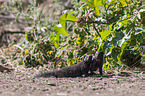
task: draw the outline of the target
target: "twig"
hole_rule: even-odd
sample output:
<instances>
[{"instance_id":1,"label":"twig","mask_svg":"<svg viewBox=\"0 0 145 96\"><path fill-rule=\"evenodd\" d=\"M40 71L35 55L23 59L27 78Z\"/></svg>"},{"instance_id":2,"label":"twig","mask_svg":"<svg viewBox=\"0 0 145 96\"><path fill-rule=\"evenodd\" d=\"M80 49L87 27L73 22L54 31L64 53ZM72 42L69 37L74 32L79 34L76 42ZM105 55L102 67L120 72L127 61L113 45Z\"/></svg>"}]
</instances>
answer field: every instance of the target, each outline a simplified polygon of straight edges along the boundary
<instances>
[{"instance_id":1,"label":"twig","mask_svg":"<svg viewBox=\"0 0 145 96\"><path fill-rule=\"evenodd\" d=\"M97 30L94 23L93 22L93 27L101 39L101 36Z\"/></svg>"},{"instance_id":2,"label":"twig","mask_svg":"<svg viewBox=\"0 0 145 96\"><path fill-rule=\"evenodd\" d=\"M3 35L8 34L25 34L25 31L24 30L16 31L11 31L3 30L5 31L0 31L1 35L0 33L0 42L1 42Z\"/></svg>"},{"instance_id":3,"label":"twig","mask_svg":"<svg viewBox=\"0 0 145 96\"><path fill-rule=\"evenodd\" d=\"M19 16L17 21L23 23L32 24L32 21L26 19L21 16L22 17ZM0 15L0 20L1 18L4 19L16 20L17 17L15 16L8 16Z\"/></svg>"},{"instance_id":4,"label":"twig","mask_svg":"<svg viewBox=\"0 0 145 96\"><path fill-rule=\"evenodd\" d=\"M2 35L7 34L25 34L25 31L23 30L17 31L13 31L5 30L1 32L0 33L2 33Z\"/></svg>"},{"instance_id":5,"label":"twig","mask_svg":"<svg viewBox=\"0 0 145 96\"><path fill-rule=\"evenodd\" d=\"M8 16L0 15L0 18L9 19L16 19L16 17L14 16ZM20 19L24 20L24 18L22 17L17 18Z\"/></svg>"}]
</instances>

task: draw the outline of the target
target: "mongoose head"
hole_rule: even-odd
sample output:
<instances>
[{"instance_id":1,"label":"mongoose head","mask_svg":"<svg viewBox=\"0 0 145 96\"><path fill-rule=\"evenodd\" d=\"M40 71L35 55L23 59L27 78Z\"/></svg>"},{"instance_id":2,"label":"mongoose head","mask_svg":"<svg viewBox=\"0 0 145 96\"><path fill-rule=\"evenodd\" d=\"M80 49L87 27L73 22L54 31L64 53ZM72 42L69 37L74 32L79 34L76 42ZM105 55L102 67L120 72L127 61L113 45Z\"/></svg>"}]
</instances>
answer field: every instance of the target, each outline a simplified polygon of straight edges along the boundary
<instances>
[{"instance_id":1,"label":"mongoose head","mask_svg":"<svg viewBox=\"0 0 145 96\"><path fill-rule=\"evenodd\" d=\"M92 60L92 55L85 55L84 58L84 60L82 61L87 62L91 62Z\"/></svg>"},{"instance_id":2,"label":"mongoose head","mask_svg":"<svg viewBox=\"0 0 145 96\"><path fill-rule=\"evenodd\" d=\"M99 59L103 58L103 56L104 52L100 51L96 51L95 55L95 59Z\"/></svg>"},{"instance_id":3,"label":"mongoose head","mask_svg":"<svg viewBox=\"0 0 145 96\"><path fill-rule=\"evenodd\" d=\"M92 71L96 71L98 67L98 66L102 66L103 65L99 65L103 63L103 54L105 54L101 51L96 51L95 56L92 57L92 62L90 66Z\"/></svg>"}]
</instances>

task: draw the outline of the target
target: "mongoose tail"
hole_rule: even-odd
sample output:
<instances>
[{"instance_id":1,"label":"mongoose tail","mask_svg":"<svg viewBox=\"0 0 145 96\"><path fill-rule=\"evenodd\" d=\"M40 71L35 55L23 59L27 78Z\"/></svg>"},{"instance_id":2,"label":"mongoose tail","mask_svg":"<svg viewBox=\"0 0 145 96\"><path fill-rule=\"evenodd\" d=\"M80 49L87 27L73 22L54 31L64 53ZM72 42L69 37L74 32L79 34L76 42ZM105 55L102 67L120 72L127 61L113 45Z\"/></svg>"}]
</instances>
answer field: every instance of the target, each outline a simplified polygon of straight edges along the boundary
<instances>
[{"instance_id":1,"label":"mongoose tail","mask_svg":"<svg viewBox=\"0 0 145 96\"><path fill-rule=\"evenodd\" d=\"M48 71L42 71L38 73L31 77L34 78L44 77L48 77L55 76L56 78L55 73L54 71L50 71L46 70Z\"/></svg>"}]
</instances>

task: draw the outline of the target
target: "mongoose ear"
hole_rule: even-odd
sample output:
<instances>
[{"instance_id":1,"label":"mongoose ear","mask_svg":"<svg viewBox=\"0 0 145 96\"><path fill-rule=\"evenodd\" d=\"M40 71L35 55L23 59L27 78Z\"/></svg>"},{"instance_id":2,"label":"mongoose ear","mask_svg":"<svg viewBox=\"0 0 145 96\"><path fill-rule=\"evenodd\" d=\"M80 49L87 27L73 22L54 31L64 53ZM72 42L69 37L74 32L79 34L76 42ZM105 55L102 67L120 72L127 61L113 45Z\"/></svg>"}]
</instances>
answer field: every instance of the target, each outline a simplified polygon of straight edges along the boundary
<instances>
[{"instance_id":1,"label":"mongoose ear","mask_svg":"<svg viewBox=\"0 0 145 96\"><path fill-rule=\"evenodd\" d=\"M92 55L85 55L84 57L84 61L87 62L91 61L92 59Z\"/></svg>"}]
</instances>

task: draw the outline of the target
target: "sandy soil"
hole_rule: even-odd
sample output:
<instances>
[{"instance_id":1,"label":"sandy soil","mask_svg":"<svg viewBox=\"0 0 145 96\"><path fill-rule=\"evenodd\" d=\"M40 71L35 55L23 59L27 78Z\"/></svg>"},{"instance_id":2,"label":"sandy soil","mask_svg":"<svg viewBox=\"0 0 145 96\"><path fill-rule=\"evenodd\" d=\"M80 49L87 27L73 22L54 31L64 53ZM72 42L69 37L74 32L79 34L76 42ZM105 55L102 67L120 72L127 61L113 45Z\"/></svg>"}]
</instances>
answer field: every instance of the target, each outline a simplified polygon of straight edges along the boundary
<instances>
[{"instance_id":1,"label":"sandy soil","mask_svg":"<svg viewBox=\"0 0 145 96\"><path fill-rule=\"evenodd\" d=\"M145 92L145 72L134 73L129 76L121 75L113 76L104 76L102 80L99 80L99 77L95 76L91 77L87 77L67 78L57 78L53 77L47 78L38 78L32 79L31 77L31 73L27 72L19 72L13 71L15 72L7 73L0 73L0 96L144 96Z\"/></svg>"}]
</instances>

